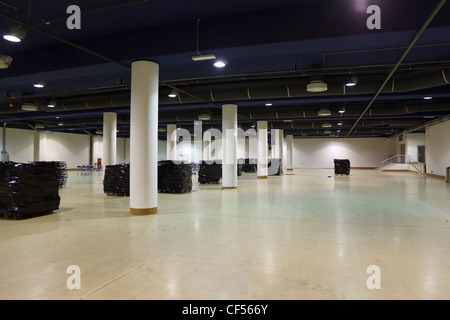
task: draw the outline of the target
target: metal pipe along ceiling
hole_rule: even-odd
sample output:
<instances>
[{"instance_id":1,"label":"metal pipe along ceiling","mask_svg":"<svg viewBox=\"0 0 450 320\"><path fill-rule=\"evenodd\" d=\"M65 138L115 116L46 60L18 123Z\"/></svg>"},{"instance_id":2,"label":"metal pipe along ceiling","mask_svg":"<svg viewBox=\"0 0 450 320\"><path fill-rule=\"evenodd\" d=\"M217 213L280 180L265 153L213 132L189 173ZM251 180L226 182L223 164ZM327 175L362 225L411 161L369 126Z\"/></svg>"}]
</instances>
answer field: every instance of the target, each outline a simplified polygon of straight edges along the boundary
<instances>
[{"instance_id":1,"label":"metal pipe along ceiling","mask_svg":"<svg viewBox=\"0 0 450 320\"><path fill-rule=\"evenodd\" d=\"M214 102L225 101L246 101L252 99L282 99L295 98L364 95L376 93L382 80L368 76L363 78L361 75L357 86L350 88L345 86L343 77L327 77L328 88L327 92L316 93L306 92L306 86L309 81L305 79L289 79L250 81L227 84L203 85L191 85L181 88L179 99L174 99L167 96L169 90L165 87L160 87L159 105L178 105L190 103L196 103L214 100ZM426 73L417 71L407 72L390 81L381 93L403 93L448 85L450 81L450 69L439 69L435 71ZM123 107L130 107L130 92L119 94L110 94L58 99L56 107L51 109L45 108L47 112L55 112L75 110ZM20 111L16 108L3 109L0 113L12 113ZM190 93L183 95L182 90ZM405 112L399 109L398 114ZM239 115L243 110L239 108Z\"/></svg>"}]
</instances>

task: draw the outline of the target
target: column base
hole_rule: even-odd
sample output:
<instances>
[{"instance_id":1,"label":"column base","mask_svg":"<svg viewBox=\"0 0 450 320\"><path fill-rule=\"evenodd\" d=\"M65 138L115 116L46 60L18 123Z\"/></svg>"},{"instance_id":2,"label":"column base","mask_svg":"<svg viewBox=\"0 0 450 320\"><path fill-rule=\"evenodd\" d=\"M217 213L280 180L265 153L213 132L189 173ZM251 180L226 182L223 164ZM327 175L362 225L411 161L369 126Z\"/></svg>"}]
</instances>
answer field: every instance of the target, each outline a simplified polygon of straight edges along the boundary
<instances>
[{"instance_id":1,"label":"column base","mask_svg":"<svg viewBox=\"0 0 450 320\"><path fill-rule=\"evenodd\" d=\"M257 179L266 179L269 177L267 176L258 176Z\"/></svg>"},{"instance_id":2,"label":"column base","mask_svg":"<svg viewBox=\"0 0 450 320\"><path fill-rule=\"evenodd\" d=\"M287 169L286 174L287 175L295 175L294 170L295 169Z\"/></svg>"},{"instance_id":3,"label":"column base","mask_svg":"<svg viewBox=\"0 0 450 320\"><path fill-rule=\"evenodd\" d=\"M155 208L138 209L130 208L130 211L131 215L141 216L148 215L153 215L157 213L157 209L158 209L157 207Z\"/></svg>"},{"instance_id":4,"label":"column base","mask_svg":"<svg viewBox=\"0 0 450 320\"><path fill-rule=\"evenodd\" d=\"M222 190L231 190L236 189L239 187L222 187Z\"/></svg>"}]
</instances>

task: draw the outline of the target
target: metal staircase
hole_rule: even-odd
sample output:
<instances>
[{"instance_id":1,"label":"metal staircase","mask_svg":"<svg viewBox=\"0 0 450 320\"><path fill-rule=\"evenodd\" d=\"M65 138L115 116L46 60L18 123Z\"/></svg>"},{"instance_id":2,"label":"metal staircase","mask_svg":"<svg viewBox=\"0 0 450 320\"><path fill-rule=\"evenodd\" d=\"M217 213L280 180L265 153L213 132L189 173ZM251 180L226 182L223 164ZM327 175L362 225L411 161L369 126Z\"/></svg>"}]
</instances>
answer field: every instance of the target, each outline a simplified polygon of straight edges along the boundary
<instances>
[{"instance_id":1,"label":"metal staircase","mask_svg":"<svg viewBox=\"0 0 450 320\"><path fill-rule=\"evenodd\" d=\"M382 170L391 166L395 164L406 164L410 165L423 177L427 176L426 175L425 163L423 163L419 162L412 157L408 155L396 155L380 162L379 166L379 170Z\"/></svg>"}]
</instances>

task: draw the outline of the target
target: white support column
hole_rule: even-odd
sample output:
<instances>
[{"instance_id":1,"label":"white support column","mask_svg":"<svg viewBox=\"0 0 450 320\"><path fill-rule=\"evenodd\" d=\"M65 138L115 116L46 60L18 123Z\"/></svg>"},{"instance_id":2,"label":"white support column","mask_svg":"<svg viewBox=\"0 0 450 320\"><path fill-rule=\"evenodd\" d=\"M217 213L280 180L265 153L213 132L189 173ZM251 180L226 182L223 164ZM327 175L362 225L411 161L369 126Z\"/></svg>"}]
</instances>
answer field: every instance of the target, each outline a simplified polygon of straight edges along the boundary
<instances>
[{"instance_id":1,"label":"white support column","mask_svg":"<svg viewBox=\"0 0 450 320\"><path fill-rule=\"evenodd\" d=\"M281 159L280 152L280 144L279 146L280 138L279 140L280 130L278 129L272 129L271 132L271 155L272 161L270 167L268 168L269 174L269 175L273 175L277 174L280 170L281 162L278 160Z\"/></svg>"},{"instance_id":2,"label":"white support column","mask_svg":"<svg viewBox=\"0 0 450 320\"><path fill-rule=\"evenodd\" d=\"M268 133L267 129L268 125L267 121L257 121L258 147L258 152L257 175L257 179L266 179L268 176Z\"/></svg>"},{"instance_id":3,"label":"white support column","mask_svg":"<svg viewBox=\"0 0 450 320\"><path fill-rule=\"evenodd\" d=\"M103 154L102 165L105 171L107 165L114 165L118 163L116 159L117 155L117 114L113 112L105 112L103 115Z\"/></svg>"},{"instance_id":4,"label":"white support column","mask_svg":"<svg viewBox=\"0 0 450 320\"><path fill-rule=\"evenodd\" d=\"M291 175L293 172L293 135L287 135L286 138L287 159L286 160L286 169Z\"/></svg>"},{"instance_id":5,"label":"white support column","mask_svg":"<svg viewBox=\"0 0 450 320\"><path fill-rule=\"evenodd\" d=\"M222 106L222 180L222 189L237 189L237 184L238 180L237 175L237 105L231 104L227 104Z\"/></svg>"},{"instance_id":6,"label":"white support column","mask_svg":"<svg viewBox=\"0 0 450 320\"><path fill-rule=\"evenodd\" d=\"M33 154L33 161L35 162L40 161L40 134L39 130L35 129L34 131L34 135Z\"/></svg>"},{"instance_id":7,"label":"white support column","mask_svg":"<svg viewBox=\"0 0 450 320\"><path fill-rule=\"evenodd\" d=\"M281 161L280 160L281 169L281 173L283 173L285 169L284 166L284 132L283 130L279 130L279 153Z\"/></svg>"},{"instance_id":8,"label":"white support column","mask_svg":"<svg viewBox=\"0 0 450 320\"><path fill-rule=\"evenodd\" d=\"M192 162L196 163L200 163L201 160L203 160L203 130L202 121L194 121L194 138L193 147L194 149Z\"/></svg>"},{"instance_id":9,"label":"white support column","mask_svg":"<svg viewBox=\"0 0 450 320\"><path fill-rule=\"evenodd\" d=\"M203 135L203 161L210 161L211 159L211 140L212 134L211 136L211 131L205 131Z\"/></svg>"},{"instance_id":10,"label":"white support column","mask_svg":"<svg viewBox=\"0 0 450 320\"><path fill-rule=\"evenodd\" d=\"M157 213L158 205L158 106L159 80L159 64L148 61L137 61L132 63L131 96L130 139L130 213L133 215L148 215Z\"/></svg>"},{"instance_id":11,"label":"white support column","mask_svg":"<svg viewBox=\"0 0 450 320\"><path fill-rule=\"evenodd\" d=\"M167 127L167 160L171 160L174 161L178 160L177 157L177 126L174 124L168 124Z\"/></svg>"}]
</instances>

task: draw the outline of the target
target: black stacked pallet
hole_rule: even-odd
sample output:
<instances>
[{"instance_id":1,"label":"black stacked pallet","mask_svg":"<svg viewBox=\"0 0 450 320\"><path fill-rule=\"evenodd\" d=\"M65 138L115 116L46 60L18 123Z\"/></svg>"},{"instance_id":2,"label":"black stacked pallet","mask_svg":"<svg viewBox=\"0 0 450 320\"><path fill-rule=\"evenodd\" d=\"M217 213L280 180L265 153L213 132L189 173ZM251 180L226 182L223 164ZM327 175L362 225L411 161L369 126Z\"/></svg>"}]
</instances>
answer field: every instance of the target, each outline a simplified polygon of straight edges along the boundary
<instances>
[{"instance_id":1,"label":"black stacked pallet","mask_svg":"<svg viewBox=\"0 0 450 320\"><path fill-rule=\"evenodd\" d=\"M55 164L58 168L58 176L59 184L60 188L61 188L65 187L67 182L68 176L67 169L67 165L65 161L58 161L60 162L55 162Z\"/></svg>"},{"instance_id":2,"label":"black stacked pallet","mask_svg":"<svg viewBox=\"0 0 450 320\"><path fill-rule=\"evenodd\" d=\"M242 170L243 172L248 173L256 173L257 171L257 159L248 159L248 158L243 161Z\"/></svg>"},{"instance_id":3,"label":"black stacked pallet","mask_svg":"<svg viewBox=\"0 0 450 320\"><path fill-rule=\"evenodd\" d=\"M162 193L184 193L188 192L192 190L192 168L191 164L177 163L172 162L174 161L158 161L158 191Z\"/></svg>"},{"instance_id":4,"label":"black stacked pallet","mask_svg":"<svg viewBox=\"0 0 450 320\"><path fill-rule=\"evenodd\" d=\"M129 196L130 191L130 171L129 173L130 165L128 164L119 164L115 165L108 165L105 167L104 186L104 193L110 195Z\"/></svg>"},{"instance_id":5,"label":"black stacked pallet","mask_svg":"<svg viewBox=\"0 0 450 320\"><path fill-rule=\"evenodd\" d=\"M350 173L350 161L347 159L334 159L335 169L335 175L349 175Z\"/></svg>"},{"instance_id":6,"label":"black stacked pallet","mask_svg":"<svg viewBox=\"0 0 450 320\"><path fill-rule=\"evenodd\" d=\"M0 214L8 218L22 219L49 213L59 209L60 201L59 191L60 185L60 172L59 163L53 162L46 163L40 162L24 164L12 162L2 162L0 165Z\"/></svg>"},{"instance_id":7,"label":"black stacked pallet","mask_svg":"<svg viewBox=\"0 0 450 320\"><path fill-rule=\"evenodd\" d=\"M198 174L198 182L201 184L211 183L215 184L219 183L220 180L222 176L222 164L219 162L215 162L211 163L209 160L208 162L202 161L200 164L200 166Z\"/></svg>"}]
</instances>

